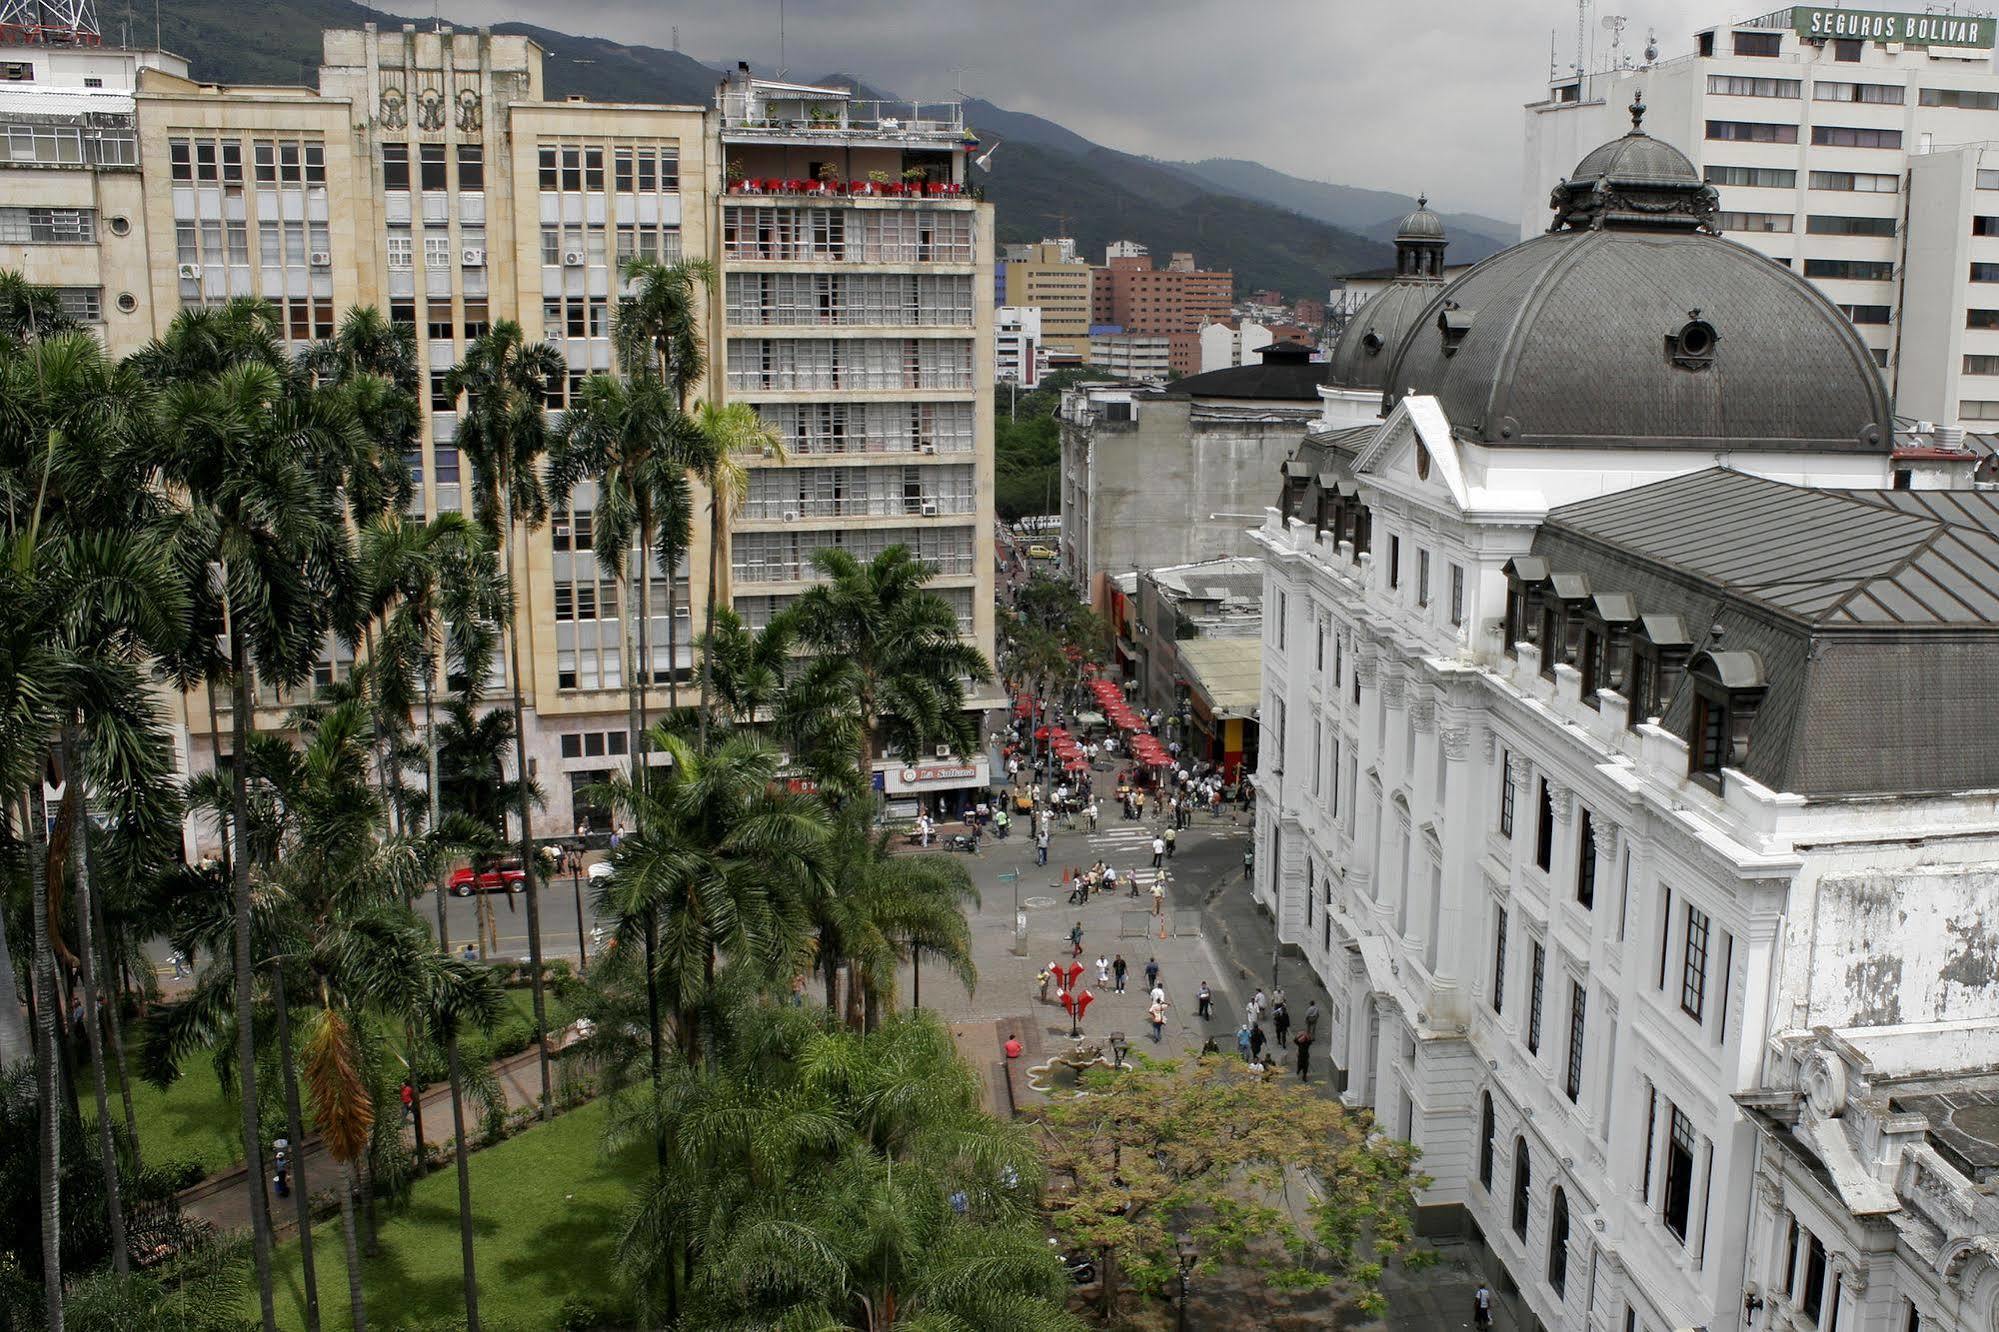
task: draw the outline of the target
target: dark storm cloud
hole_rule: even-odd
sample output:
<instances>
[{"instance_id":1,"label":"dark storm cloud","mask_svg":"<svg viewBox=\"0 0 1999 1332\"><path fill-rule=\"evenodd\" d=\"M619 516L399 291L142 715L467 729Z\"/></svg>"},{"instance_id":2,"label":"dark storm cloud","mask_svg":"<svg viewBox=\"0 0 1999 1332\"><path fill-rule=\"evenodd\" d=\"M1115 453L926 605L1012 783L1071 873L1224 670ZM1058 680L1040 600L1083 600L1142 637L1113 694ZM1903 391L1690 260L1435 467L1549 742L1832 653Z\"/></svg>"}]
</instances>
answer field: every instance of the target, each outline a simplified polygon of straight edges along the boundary
<instances>
[{"instance_id":1,"label":"dark storm cloud","mask_svg":"<svg viewBox=\"0 0 1999 1332\"><path fill-rule=\"evenodd\" d=\"M1010 109L1042 114L1108 146L1166 158L1245 157L1308 178L1412 192L1425 189L1442 205L1512 218L1517 202L1523 104L1545 94L1551 43L1565 66L1576 57L1577 9L1562 0L1146 0L940 0L919 4L874 0L741 0L735 3L669 4L651 0L571 0L560 6L528 6L517 0L444 0L442 8L462 21L524 20L560 30L666 47L677 24L681 49L714 65L746 58L762 73L778 67L781 7L784 62L798 79L845 71L904 97L947 97L955 85ZM1650 26L1667 57L1688 51L1695 28L1752 13L1759 0L1598 0L1585 26L1601 60L1609 47L1601 15L1623 12L1627 50L1641 49Z\"/></svg>"}]
</instances>

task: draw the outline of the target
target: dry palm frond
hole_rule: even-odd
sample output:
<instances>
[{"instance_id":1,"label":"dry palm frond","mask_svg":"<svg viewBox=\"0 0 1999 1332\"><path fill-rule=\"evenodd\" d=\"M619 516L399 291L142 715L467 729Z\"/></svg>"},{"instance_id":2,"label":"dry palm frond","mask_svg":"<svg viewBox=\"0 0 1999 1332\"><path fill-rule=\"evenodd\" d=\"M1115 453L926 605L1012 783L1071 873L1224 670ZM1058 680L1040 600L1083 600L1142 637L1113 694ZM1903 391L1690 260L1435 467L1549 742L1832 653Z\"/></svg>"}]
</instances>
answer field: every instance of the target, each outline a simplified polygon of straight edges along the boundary
<instances>
[{"instance_id":1,"label":"dry palm frond","mask_svg":"<svg viewBox=\"0 0 1999 1332\"><path fill-rule=\"evenodd\" d=\"M352 1029L337 1011L326 1009L307 1043L305 1054L305 1076L317 1124L330 1154L342 1164L352 1163L366 1149L374 1118L374 1107L357 1061Z\"/></svg>"}]
</instances>

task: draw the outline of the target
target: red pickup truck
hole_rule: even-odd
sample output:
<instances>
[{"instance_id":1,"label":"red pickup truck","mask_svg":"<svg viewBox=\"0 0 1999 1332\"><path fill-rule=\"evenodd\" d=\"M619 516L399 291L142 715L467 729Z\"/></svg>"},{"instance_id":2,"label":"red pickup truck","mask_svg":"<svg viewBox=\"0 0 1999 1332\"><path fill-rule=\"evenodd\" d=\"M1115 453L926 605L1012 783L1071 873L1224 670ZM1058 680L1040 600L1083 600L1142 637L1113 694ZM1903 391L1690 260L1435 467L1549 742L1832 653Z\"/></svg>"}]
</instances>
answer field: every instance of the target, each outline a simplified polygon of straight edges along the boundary
<instances>
[{"instance_id":1,"label":"red pickup truck","mask_svg":"<svg viewBox=\"0 0 1999 1332\"><path fill-rule=\"evenodd\" d=\"M477 891L484 892L506 891L510 893L524 892L524 872L519 861L510 860L476 871L471 867L461 867L453 873L448 882L448 891L455 896L466 897L472 895L476 878Z\"/></svg>"}]
</instances>

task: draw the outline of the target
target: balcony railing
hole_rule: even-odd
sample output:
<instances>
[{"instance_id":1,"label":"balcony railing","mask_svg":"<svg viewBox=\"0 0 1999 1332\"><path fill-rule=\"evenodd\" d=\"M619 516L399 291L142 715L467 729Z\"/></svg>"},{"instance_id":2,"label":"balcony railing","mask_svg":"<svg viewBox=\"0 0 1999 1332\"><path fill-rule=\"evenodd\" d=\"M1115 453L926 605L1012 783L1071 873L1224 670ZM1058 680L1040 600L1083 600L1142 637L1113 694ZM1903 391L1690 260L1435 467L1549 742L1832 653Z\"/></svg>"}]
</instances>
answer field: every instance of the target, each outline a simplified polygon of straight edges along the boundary
<instances>
[{"instance_id":1,"label":"balcony railing","mask_svg":"<svg viewBox=\"0 0 1999 1332\"><path fill-rule=\"evenodd\" d=\"M793 522L805 519L872 517L901 517L905 518L963 516L976 512L976 499L969 495L934 496L927 498L862 496L807 498L778 496L752 497L746 500L742 516L748 520Z\"/></svg>"},{"instance_id":2,"label":"balcony railing","mask_svg":"<svg viewBox=\"0 0 1999 1332\"><path fill-rule=\"evenodd\" d=\"M947 181L876 182L872 180L832 181L797 178L744 178L729 181L727 191L731 196L773 198L818 203L834 203L863 199L919 199L945 201L983 198L983 191L976 185Z\"/></svg>"},{"instance_id":3,"label":"balcony railing","mask_svg":"<svg viewBox=\"0 0 1999 1332\"><path fill-rule=\"evenodd\" d=\"M742 392L898 390L967 390L973 387L973 375L970 366L912 368L897 370L762 369L732 366L728 373L729 388Z\"/></svg>"},{"instance_id":4,"label":"balcony railing","mask_svg":"<svg viewBox=\"0 0 1999 1332\"><path fill-rule=\"evenodd\" d=\"M752 91L718 91L716 102L725 132L792 136L796 134L932 140L940 137L961 138L965 133L963 108L960 102L923 103L919 102L819 97L758 88Z\"/></svg>"},{"instance_id":5,"label":"balcony railing","mask_svg":"<svg viewBox=\"0 0 1999 1332\"><path fill-rule=\"evenodd\" d=\"M725 242L725 258L733 260L829 263L899 264L937 263L942 264L968 264L974 262L974 246L968 239L962 242L874 241L850 241L821 244L809 242Z\"/></svg>"}]
</instances>

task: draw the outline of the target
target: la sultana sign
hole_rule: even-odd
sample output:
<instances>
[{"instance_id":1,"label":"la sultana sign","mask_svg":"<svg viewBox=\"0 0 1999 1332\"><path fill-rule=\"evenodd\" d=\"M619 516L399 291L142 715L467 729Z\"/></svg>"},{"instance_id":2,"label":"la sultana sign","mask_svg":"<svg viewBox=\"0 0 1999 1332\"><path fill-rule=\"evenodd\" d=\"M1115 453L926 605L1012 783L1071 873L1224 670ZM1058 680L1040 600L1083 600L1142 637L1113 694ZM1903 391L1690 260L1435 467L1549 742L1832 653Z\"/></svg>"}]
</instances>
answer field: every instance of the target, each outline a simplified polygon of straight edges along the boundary
<instances>
[{"instance_id":1,"label":"la sultana sign","mask_svg":"<svg viewBox=\"0 0 1999 1332\"><path fill-rule=\"evenodd\" d=\"M1855 39L1884 43L1990 49L1995 45L1995 18L1946 14L1861 10L1798 5L1792 8L1793 29L1806 40Z\"/></svg>"}]
</instances>

